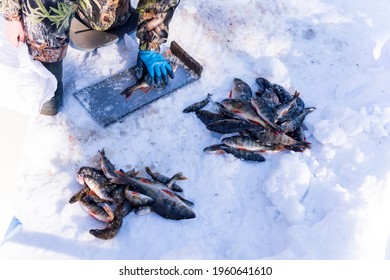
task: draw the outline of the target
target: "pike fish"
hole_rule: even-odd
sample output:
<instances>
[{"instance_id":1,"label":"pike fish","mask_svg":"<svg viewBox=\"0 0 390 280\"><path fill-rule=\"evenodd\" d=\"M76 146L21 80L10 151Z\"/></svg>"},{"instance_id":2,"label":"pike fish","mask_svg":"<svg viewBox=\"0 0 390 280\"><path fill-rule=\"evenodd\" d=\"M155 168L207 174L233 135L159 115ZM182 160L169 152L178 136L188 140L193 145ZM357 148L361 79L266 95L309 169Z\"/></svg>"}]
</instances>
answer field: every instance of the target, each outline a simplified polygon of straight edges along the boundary
<instances>
[{"instance_id":1,"label":"pike fish","mask_svg":"<svg viewBox=\"0 0 390 280\"><path fill-rule=\"evenodd\" d=\"M231 154L236 157L245 160L260 162L261 162L265 161L265 159L260 153L251 151L238 149L228 146L224 144L217 144L205 148L204 151L208 153L219 153L217 154L227 153Z\"/></svg>"},{"instance_id":2,"label":"pike fish","mask_svg":"<svg viewBox=\"0 0 390 280\"><path fill-rule=\"evenodd\" d=\"M183 113L195 112L203 108L210 102L212 94L209 93L205 99L201 101L195 103L187 107L183 110Z\"/></svg>"},{"instance_id":3,"label":"pike fish","mask_svg":"<svg viewBox=\"0 0 390 280\"><path fill-rule=\"evenodd\" d=\"M155 182L142 178L138 180L134 178L128 176L124 173L120 171L116 171L119 177L112 179L112 182L116 184L123 184L128 185L135 191L150 197L153 199L151 206L154 212L165 218L174 220L195 218L196 216L193 210L165 185L160 183L158 184Z\"/></svg>"}]
</instances>

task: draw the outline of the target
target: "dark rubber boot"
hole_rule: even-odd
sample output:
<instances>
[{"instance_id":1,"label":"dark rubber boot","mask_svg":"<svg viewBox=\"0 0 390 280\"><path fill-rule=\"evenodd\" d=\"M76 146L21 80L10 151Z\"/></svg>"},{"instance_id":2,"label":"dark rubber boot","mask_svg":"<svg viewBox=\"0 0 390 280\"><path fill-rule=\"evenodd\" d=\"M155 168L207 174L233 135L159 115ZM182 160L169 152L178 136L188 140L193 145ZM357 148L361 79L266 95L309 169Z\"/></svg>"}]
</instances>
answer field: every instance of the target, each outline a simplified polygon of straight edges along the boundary
<instances>
[{"instance_id":1,"label":"dark rubber boot","mask_svg":"<svg viewBox=\"0 0 390 280\"><path fill-rule=\"evenodd\" d=\"M55 92L53 97L48 101L43 104L40 113L44 115L53 116L57 114L61 107L63 102L63 89L62 76L63 72L62 61L51 63L46 63L42 62L46 69L48 70L56 77L57 81L57 88Z\"/></svg>"}]
</instances>

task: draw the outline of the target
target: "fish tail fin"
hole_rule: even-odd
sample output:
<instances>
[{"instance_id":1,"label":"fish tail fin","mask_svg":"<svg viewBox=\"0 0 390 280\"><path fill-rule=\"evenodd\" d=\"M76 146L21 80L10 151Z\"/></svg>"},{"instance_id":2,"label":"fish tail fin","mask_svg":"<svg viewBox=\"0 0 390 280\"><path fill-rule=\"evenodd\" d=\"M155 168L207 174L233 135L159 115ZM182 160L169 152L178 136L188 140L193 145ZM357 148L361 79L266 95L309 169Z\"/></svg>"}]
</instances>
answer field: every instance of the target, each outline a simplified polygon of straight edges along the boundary
<instances>
[{"instance_id":1,"label":"fish tail fin","mask_svg":"<svg viewBox=\"0 0 390 280\"><path fill-rule=\"evenodd\" d=\"M114 238L118 233L122 225L122 216L120 215L116 215L118 216L115 216L114 220L110 222L106 228L102 229L93 229L89 230L89 233L97 238L105 240L108 240Z\"/></svg>"},{"instance_id":2,"label":"fish tail fin","mask_svg":"<svg viewBox=\"0 0 390 280\"><path fill-rule=\"evenodd\" d=\"M178 172L178 173L174 175L171 179L172 180L175 176L176 180L187 180L188 178L184 176L182 172Z\"/></svg>"},{"instance_id":3,"label":"fish tail fin","mask_svg":"<svg viewBox=\"0 0 390 280\"><path fill-rule=\"evenodd\" d=\"M222 148L222 144L214 144L216 145L212 145L203 149L204 152L210 153L223 151Z\"/></svg>"},{"instance_id":4,"label":"fish tail fin","mask_svg":"<svg viewBox=\"0 0 390 280\"><path fill-rule=\"evenodd\" d=\"M126 172L124 173L128 176L130 177L134 177L140 172L138 171L134 168L133 169Z\"/></svg>"},{"instance_id":5,"label":"fish tail fin","mask_svg":"<svg viewBox=\"0 0 390 280\"><path fill-rule=\"evenodd\" d=\"M310 149L311 147L311 143L306 141L302 141L304 142L300 142L297 144L285 145L285 148L290 150L298 152L302 152L306 149Z\"/></svg>"},{"instance_id":6,"label":"fish tail fin","mask_svg":"<svg viewBox=\"0 0 390 280\"><path fill-rule=\"evenodd\" d=\"M149 167L147 166L146 165L145 170L147 173L147 174L152 175L153 173Z\"/></svg>"},{"instance_id":7,"label":"fish tail fin","mask_svg":"<svg viewBox=\"0 0 390 280\"><path fill-rule=\"evenodd\" d=\"M174 188L172 187L174 183L178 180L185 180L187 179L183 174L182 172L179 172L177 173L169 179L167 183L166 184L167 187L171 189Z\"/></svg>"},{"instance_id":8,"label":"fish tail fin","mask_svg":"<svg viewBox=\"0 0 390 280\"><path fill-rule=\"evenodd\" d=\"M310 149L312 144L309 142L305 141L303 142L305 147L305 148L309 148Z\"/></svg>"},{"instance_id":9,"label":"fish tail fin","mask_svg":"<svg viewBox=\"0 0 390 280\"><path fill-rule=\"evenodd\" d=\"M120 95L124 96L127 99L129 99L133 94L135 91L133 87L130 87L126 89L121 92Z\"/></svg>"},{"instance_id":10,"label":"fish tail fin","mask_svg":"<svg viewBox=\"0 0 390 280\"><path fill-rule=\"evenodd\" d=\"M300 96L300 92L296 90L294 93L293 98L296 99Z\"/></svg>"},{"instance_id":11,"label":"fish tail fin","mask_svg":"<svg viewBox=\"0 0 390 280\"><path fill-rule=\"evenodd\" d=\"M178 180L187 180L188 178L183 175L179 177Z\"/></svg>"}]
</instances>

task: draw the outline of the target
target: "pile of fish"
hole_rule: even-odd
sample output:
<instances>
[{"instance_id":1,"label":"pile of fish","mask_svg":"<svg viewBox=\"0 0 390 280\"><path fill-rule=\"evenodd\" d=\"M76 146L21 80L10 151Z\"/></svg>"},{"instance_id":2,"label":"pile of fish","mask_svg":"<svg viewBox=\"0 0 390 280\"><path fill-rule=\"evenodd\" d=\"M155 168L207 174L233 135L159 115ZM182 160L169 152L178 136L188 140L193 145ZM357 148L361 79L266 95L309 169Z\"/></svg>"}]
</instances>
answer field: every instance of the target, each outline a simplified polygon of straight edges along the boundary
<instances>
[{"instance_id":1,"label":"pile of fish","mask_svg":"<svg viewBox=\"0 0 390 280\"><path fill-rule=\"evenodd\" d=\"M115 167L105 155L104 148L100 152L100 168L84 166L79 169L76 175L76 179L84 187L72 196L69 201L71 204L78 202L85 211L93 217L101 221L109 224L103 229L92 229L88 232L94 236L101 239L111 239L116 236L122 225L123 218L133 210L137 214L142 215L152 211L165 218L175 220L195 218L195 213L191 208L194 204L181 196L177 193L184 191L175 181L188 179L180 172L170 178L161 174L152 171L149 167L145 167L146 172L152 179L137 177L138 173L134 169L130 171L116 170Z\"/></svg>"},{"instance_id":2,"label":"pile of fish","mask_svg":"<svg viewBox=\"0 0 390 280\"><path fill-rule=\"evenodd\" d=\"M259 88L254 93L249 85L238 77L233 80L233 85L229 97L220 102L212 101L210 93L203 101L194 103L183 110L184 113L194 112L210 131L222 134L227 134L227 137L223 138L221 144L213 145L204 149L205 152L214 153L228 153L245 160L256 161L265 161L263 153L269 151L291 150L301 152L311 147L310 143L306 141L303 130L303 122L306 116L315 110L315 107L306 107L298 92L291 94L281 86L270 82L264 78L260 77L255 80ZM210 104L214 105L213 106L215 112L203 109Z\"/></svg>"}]
</instances>

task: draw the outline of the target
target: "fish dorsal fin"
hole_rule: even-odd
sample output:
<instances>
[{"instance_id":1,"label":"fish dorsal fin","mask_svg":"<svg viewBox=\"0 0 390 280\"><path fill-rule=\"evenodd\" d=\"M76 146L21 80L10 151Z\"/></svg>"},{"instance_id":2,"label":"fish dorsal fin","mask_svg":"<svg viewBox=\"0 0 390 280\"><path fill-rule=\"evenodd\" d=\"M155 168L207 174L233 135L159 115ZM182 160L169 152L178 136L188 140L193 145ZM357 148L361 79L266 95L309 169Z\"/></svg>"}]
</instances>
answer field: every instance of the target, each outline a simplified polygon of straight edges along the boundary
<instances>
[{"instance_id":1,"label":"fish dorsal fin","mask_svg":"<svg viewBox=\"0 0 390 280\"><path fill-rule=\"evenodd\" d=\"M154 176L154 174L148 166L146 166L145 169L147 173L148 174L152 176L153 174Z\"/></svg>"}]
</instances>

